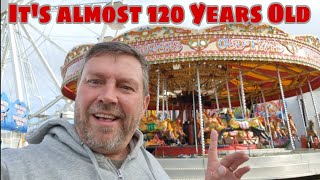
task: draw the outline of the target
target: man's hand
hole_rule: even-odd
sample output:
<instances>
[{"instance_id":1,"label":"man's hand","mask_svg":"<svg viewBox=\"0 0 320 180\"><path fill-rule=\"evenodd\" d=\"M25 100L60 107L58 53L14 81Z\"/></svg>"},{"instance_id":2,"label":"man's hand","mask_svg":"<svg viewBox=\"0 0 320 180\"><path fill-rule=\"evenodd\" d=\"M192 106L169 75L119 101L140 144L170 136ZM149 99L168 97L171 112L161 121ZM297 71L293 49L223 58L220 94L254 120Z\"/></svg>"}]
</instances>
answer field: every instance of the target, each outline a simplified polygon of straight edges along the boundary
<instances>
[{"instance_id":1,"label":"man's hand","mask_svg":"<svg viewBox=\"0 0 320 180\"><path fill-rule=\"evenodd\" d=\"M216 131L212 129L211 136L211 140L208 152L208 162L206 174L205 179L208 180L236 180L241 179L242 176L250 170L249 166L238 168L240 165L249 160L249 156L242 152L236 152L226 156L219 162L218 157L217 145L218 139L218 135Z\"/></svg>"}]
</instances>

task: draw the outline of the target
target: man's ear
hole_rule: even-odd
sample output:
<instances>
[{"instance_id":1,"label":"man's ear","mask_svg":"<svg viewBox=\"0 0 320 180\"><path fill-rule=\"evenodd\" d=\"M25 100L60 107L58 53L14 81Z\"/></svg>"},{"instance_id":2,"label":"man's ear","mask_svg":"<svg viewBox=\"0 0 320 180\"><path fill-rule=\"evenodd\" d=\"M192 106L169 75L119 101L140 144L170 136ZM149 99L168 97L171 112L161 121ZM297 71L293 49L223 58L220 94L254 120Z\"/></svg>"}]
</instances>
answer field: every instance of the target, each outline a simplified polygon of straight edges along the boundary
<instances>
[{"instance_id":1,"label":"man's ear","mask_svg":"<svg viewBox=\"0 0 320 180\"><path fill-rule=\"evenodd\" d=\"M150 101L150 97L149 93L146 97L145 95L144 102L144 111L142 112L146 112L147 109Z\"/></svg>"}]
</instances>

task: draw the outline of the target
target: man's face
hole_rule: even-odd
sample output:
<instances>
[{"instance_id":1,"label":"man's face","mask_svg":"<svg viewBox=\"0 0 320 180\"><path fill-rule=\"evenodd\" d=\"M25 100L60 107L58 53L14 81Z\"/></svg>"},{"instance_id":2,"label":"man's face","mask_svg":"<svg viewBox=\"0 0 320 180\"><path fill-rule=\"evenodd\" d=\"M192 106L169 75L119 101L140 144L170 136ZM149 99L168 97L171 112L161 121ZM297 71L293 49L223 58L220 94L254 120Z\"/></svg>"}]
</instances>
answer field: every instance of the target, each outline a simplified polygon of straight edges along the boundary
<instances>
[{"instance_id":1,"label":"man's face","mask_svg":"<svg viewBox=\"0 0 320 180\"><path fill-rule=\"evenodd\" d=\"M112 56L107 54L89 59L85 66L78 86L75 104L75 125L81 139L87 145L92 149L98 152L106 154L111 153L115 153L121 150L127 146L139 124L143 114L147 107L150 99L149 95L144 97L143 86L143 78L141 66L138 60L131 56L125 55Z\"/></svg>"}]
</instances>

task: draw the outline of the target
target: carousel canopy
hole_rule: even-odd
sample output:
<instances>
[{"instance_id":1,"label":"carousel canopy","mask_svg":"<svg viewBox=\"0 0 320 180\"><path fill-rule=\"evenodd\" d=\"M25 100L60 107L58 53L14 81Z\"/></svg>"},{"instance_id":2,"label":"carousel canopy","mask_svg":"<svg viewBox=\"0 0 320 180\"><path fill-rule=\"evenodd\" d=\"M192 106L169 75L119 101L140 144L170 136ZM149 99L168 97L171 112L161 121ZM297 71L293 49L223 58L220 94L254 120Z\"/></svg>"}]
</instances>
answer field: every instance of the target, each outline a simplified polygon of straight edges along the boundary
<instances>
[{"instance_id":1,"label":"carousel canopy","mask_svg":"<svg viewBox=\"0 0 320 180\"><path fill-rule=\"evenodd\" d=\"M239 96L241 77L239 75L241 71L246 99L261 97L262 90L267 100L279 99L280 93L278 70L280 75L285 97L295 96L301 86L303 92L308 92L308 81L313 89L320 88L320 42L318 38L313 36L292 36L273 26L267 25L250 25L236 24L234 25L220 25L202 29L191 29L169 26L149 26L137 28L127 32L113 39L112 41L120 41L131 45L138 49L145 55L151 66L149 87L152 99L149 107L153 110L156 104L157 88L160 84L161 93L166 92L172 105L181 100L189 101L193 89L197 90L196 70L199 69L201 93L208 107L214 108L214 101L218 96L220 106L226 106L228 93L226 83L228 83L232 106L239 105ZM85 52L91 45L84 45L75 48L67 56L64 67L62 67L62 74L64 81L61 92L70 99L75 99L77 74L82 64L79 62ZM158 71L160 78L160 83L158 83ZM166 88L162 91L164 83Z\"/></svg>"}]
</instances>

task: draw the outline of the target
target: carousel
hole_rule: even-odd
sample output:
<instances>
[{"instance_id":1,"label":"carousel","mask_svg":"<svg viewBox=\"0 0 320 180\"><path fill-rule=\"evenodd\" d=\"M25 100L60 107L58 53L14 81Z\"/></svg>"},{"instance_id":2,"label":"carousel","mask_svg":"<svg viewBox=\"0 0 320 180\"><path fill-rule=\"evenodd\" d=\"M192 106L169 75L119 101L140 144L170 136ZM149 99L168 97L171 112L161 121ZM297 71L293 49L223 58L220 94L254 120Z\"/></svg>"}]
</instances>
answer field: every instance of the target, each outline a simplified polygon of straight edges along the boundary
<instances>
[{"instance_id":1,"label":"carousel","mask_svg":"<svg viewBox=\"0 0 320 180\"><path fill-rule=\"evenodd\" d=\"M315 114L319 114L313 90L320 88L320 42L318 38L313 36L292 36L274 26L263 24L259 25L229 24L209 27L202 29L191 29L174 26L149 26L137 28L109 40L122 42L132 45L143 53L150 65L150 79L149 86L151 99L148 111L141 120L140 129L145 135L146 147L150 149L155 156L170 157L179 157L180 155L199 156L205 157L210 140L208 135L213 128L219 132L219 147L223 150L252 149L267 149L284 148L292 152L296 150L295 142L305 139L304 147L319 148L319 143L314 124L320 125L319 115L314 119L307 114L314 109ZM74 100L79 72L83 64L83 57L85 53L92 45L88 44L76 47L68 53L62 70L63 84L61 90L64 96ZM295 120L287 109L286 98L294 96L301 96L306 92L311 92L313 109L309 109L299 103L299 109L301 116ZM302 121L304 134L303 138L298 136L294 121ZM301 102L305 104L304 97Z\"/></svg>"},{"instance_id":2,"label":"carousel","mask_svg":"<svg viewBox=\"0 0 320 180\"><path fill-rule=\"evenodd\" d=\"M205 145L208 141L206 135L212 129L216 129L220 134L221 144L226 144L224 140L229 136L233 139L232 143L238 144L238 138L247 139L257 136L264 143L269 142L271 147L283 147L286 143L291 142L291 149L295 149L294 143L297 132L291 114L287 110L285 103L285 98L298 95L303 93L320 87L320 51L320 40L312 36L300 36L292 37L278 28L268 25L225 25L215 26L203 29L190 29L173 27L155 26L142 27L130 31L119 36L113 40L127 43L137 48L144 54L151 65L150 76L150 90L152 99L149 108L156 111L142 121L141 130L151 135L156 134L154 139L151 139L150 145L160 145L167 144L157 136L171 137L181 143L182 136L187 136L187 145L202 144L202 155L205 155ZM165 116L178 108L179 112L186 111L185 119L181 112L178 117ZM266 102L277 100L279 109L275 111ZM266 106L254 113L255 104L262 104ZM182 128L185 122L193 124L193 128ZM315 101L312 97L315 111L318 115ZM158 128L150 128L152 124L158 124ZM306 121L310 120L307 114ZM174 133L168 135L167 131ZM318 116L316 120L320 124ZM158 129L158 133L153 132Z\"/></svg>"}]
</instances>

